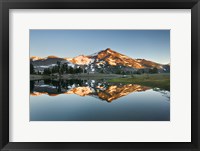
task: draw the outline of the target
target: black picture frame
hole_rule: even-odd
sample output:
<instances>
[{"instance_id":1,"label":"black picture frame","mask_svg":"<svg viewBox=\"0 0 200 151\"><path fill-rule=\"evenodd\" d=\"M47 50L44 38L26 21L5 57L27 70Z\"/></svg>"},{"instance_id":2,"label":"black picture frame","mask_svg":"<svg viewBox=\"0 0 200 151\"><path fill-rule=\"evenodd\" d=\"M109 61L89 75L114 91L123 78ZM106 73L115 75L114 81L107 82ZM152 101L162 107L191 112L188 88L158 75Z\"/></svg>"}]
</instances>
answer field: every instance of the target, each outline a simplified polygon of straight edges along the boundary
<instances>
[{"instance_id":1,"label":"black picture frame","mask_svg":"<svg viewBox=\"0 0 200 151\"><path fill-rule=\"evenodd\" d=\"M0 0L0 70L0 138L0 146L1 150L8 151L8 150L15 151L27 150L31 151L36 150L137 150L144 151L155 150L168 151L166 150L174 151L190 151L188 150L196 151L200 151L200 113L199 109L200 109L199 97L198 93L200 82L199 78L200 72L200 52L199 54L200 46L200 4L199 0L95 0L97 1L89 0ZM45 142L9 142L9 72L9 9L191 9L191 37L192 63L191 82L192 118L191 116L192 122L191 124L192 128L191 135L192 137L191 142L134 142L133 143L127 142L89 142L85 143L81 142L55 142L51 143Z\"/></svg>"}]
</instances>

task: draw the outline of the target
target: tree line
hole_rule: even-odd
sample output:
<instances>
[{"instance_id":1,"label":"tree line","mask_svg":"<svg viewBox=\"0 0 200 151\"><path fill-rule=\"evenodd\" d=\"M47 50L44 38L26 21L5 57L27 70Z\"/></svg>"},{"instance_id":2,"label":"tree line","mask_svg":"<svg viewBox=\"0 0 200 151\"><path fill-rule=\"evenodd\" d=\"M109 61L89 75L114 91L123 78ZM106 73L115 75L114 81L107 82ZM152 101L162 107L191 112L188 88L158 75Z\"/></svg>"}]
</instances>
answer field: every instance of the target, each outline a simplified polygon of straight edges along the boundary
<instances>
[{"instance_id":1,"label":"tree line","mask_svg":"<svg viewBox=\"0 0 200 151\"><path fill-rule=\"evenodd\" d=\"M69 67L67 63L63 64L61 64L61 63L59 60L56 65L51 68L45 68L43 72L44 75L48 75L58 73L59 75L68 74L87 73L86 72L88 71L84 70L85 66L81 66L74 68L70 66ZM158 73L158 69L155 67L153 68L152 68L147 71L146 71L143 69L139 69L136 71L126 71L119 69L115 69L113 72L113 73L118 74L139 74L148 73L153 74ZM42 74L38 71L37 73L34 71L34 67L32 63L30 65L30 74ZM100 73L106 73L102 70L100 71L98 72Z\"/></svg>"},{"instance_id":2,"label":"tree line","mask_svg":"<svg viewBox=\"0 0 200 151\"><path fill-rule=\"evenodd\" d=\"M43 74L48 75L56 73L61 74L61 75L65 73L66 74L72 74L83 73L83 69L81 67L73 68L70 66L70 68L67 64L63 64L65 65L55 66L51 68L48 68L44 69L44 70Z\"/></svg>"},{"instance_id":3,"label":"tree line","mask_svg":"<svg viewBox=\"0 0 200 151\"><path fill-rule=\"evenodd\" d=\"M70 66L67 65L69 64L61 64L58 60L57 64L58 65L56 65L51 68L45 68L43 72L44 75L48 75L58 73L60 75L65 74L63 73L68 74L72 74L83 73L83 69L80 67L74 68ZM38 71L39 72L35 72L33 64L31 62L30 67L30 74L42 74Z\"/></svg>"}]
</instances>

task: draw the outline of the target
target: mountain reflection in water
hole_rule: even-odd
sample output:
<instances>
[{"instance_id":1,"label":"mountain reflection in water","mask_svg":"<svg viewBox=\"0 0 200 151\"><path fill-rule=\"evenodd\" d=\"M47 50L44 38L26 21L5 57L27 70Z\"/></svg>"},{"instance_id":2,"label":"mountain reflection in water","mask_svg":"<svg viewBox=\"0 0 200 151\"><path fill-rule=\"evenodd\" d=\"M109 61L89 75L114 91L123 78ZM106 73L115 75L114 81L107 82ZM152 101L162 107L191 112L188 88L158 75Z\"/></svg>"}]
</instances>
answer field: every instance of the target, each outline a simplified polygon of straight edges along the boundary
<instances>
[{"instance_id":1,"label":"mountain reflection in water","mask_svg":"<svg viewBox=\"0 0 200 151\"><path fill-rule=\"evenodd\" d=\"M134 92L138 92L145 91L151 89L150 87L138 85L139 84L123 84L117 83L119 84L113 83L108 83L103 80L82 80L73 79L69 80L61 80L57 81L53 80L46 80L30 81L30 95L33 96L47 95L52 96L57 96L61 94L67 94L65 95L74 94L84 97L82 96L92 96L98 98L102 100L107 100L105 101L110 102L119 98L127 95ZM159 91L168 97L168 93L164 91L160 91L160 89L156 88L152 90Z\"/></svg>"},{"instance_id":2,"label":"mountain reflection in water","mask_svg":"<svg viewBox=\"0 0 200 151\"><path fill-rule=\"evenodd\" d=\"M162 90L158 88L153 88L136 84L131 84L109 83L104 80L79 80L74 79L70 80L39 80L30 82L30 121L170 121L170 91Z\"/></svg>"},{"instance_id":3,"label":"mountain reflection in water","mask_svg":"<svg viewBox=\"0 0 200 151\"><path fill-rule=\"evenodd\" d=\"M144 91L150 89L150 87L143 86L135 84L124 84L126 85L118 84L110 84L102 81L88 80L89 81L83 80L62 80L58 81L46 80L41 80L37 81L31 81L31 91L30 95L33 96L39 96L45 94L51 96L56 96L60 94L76 94L80 96L90 96L97 97L102 100L106 100L106 101L110 102L124 96L128 95L129 93L136 92Z\"/></svg>"}]
</instances>

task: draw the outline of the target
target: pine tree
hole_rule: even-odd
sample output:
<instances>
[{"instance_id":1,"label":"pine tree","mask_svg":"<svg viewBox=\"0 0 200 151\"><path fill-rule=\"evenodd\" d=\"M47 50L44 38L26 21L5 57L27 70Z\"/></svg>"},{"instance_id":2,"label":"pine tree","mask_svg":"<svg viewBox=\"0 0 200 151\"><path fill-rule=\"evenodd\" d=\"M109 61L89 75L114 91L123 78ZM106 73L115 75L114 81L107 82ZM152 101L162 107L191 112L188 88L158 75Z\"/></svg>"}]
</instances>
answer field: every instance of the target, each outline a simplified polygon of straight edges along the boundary
<instances>
[{"instance_id":1,"label":"pine tree","mask_svg":"<svg viewBox=\"0 0 200 151\"><path fill-rule=\"evenodd\" d=\"M30 63L30 74L34 74L35 72L34 71L34 67L32 63Z\"/></svg>"}]
</instances>

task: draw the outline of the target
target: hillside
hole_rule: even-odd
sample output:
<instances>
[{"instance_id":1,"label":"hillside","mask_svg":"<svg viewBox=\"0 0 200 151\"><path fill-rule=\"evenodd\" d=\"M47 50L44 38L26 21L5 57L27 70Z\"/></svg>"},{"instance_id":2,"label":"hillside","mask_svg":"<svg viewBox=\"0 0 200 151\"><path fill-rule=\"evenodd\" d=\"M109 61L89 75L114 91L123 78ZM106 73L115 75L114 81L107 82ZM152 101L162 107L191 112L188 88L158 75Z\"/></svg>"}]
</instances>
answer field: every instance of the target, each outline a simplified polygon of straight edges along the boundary
<instances>
[{"instance_id":1,"label":"hillside","mask_svg":"<svg viewBox=\"0 0 200 151\"><path fill-rule=\"evenodd\" d=\"M54 56L49 56L45 58L34 56L30 58L30 62L32 63L34 67L37 71L41 71L45 69L46 68L52 68L52 67L57 65L58 61L62 64L66 64L74 68L80 67L85 71L88 73L117 73L117 74L129 72L127 73L134 73L139 71L142 72L149 72L150 69L157 68L158 71L163 73L164 72L169 72L170 70L170 66L169 64L163 65L149 60L141 59L137 59L131 58L123 54L117 52L109 48L108 48L104 50L102 50L94 54L86 56L87 55L80 55L73 58L69 58L65 57L62 58Z\"/></svg>"}]
</instances>

